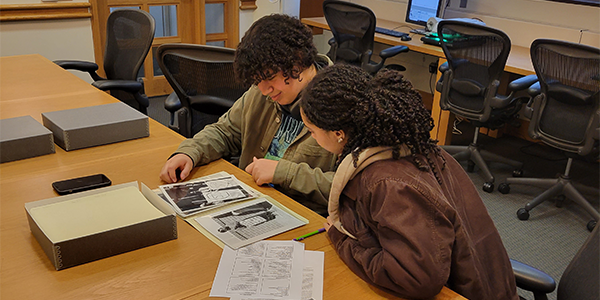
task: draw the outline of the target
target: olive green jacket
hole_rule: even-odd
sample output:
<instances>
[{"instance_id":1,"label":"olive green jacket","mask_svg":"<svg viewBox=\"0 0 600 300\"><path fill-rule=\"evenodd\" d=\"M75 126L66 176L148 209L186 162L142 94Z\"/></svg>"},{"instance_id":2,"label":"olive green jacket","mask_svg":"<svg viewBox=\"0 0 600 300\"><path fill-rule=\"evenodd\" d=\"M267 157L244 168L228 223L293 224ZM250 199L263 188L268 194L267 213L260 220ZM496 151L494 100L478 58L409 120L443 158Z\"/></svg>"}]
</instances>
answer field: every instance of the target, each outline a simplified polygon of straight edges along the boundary
<instances>
[{"instance_id":1,"label":"olive green jacket","mask_svg":"<svg viewBox=\"0 0 600 300\"><path fill-rule=\"evenodd\" d=\"M193 137L182 142L176 152L186 154L192 158L195 166L206 164L222 157L239 156L239 168L244 169L253 161L253 157L264 158L281 123L282 113L280 105L267 96L263 96L257 86L253 86L215 123L207 126ZM273 182L279 190L306 206L320 213L326 212L329 194L334 173L334 168L337 157L319 146L305 126L295 139L289 146L276 168L274 175Z\"/></svg>"}]
</instances>

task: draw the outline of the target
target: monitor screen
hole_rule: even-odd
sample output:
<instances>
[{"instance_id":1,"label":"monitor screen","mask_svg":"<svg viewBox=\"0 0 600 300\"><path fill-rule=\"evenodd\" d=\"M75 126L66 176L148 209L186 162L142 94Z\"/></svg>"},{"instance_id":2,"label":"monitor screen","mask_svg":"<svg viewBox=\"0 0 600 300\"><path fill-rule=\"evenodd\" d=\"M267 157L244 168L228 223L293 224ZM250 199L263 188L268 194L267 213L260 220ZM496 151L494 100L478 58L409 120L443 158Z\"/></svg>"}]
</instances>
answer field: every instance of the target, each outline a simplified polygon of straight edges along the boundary
<instances>
[{"instance_id":1,"label":"monitor screen","mask_svg":"<svg viewBox=\"0 0 600 300\"><path fill-rule=\"evenodd\" d=\"M427 22L430 17L438 17L442 18L445 0L408 0L407 10L406 15L406 22L409 23L425 26Z\"/></svg>"}]
</instances>

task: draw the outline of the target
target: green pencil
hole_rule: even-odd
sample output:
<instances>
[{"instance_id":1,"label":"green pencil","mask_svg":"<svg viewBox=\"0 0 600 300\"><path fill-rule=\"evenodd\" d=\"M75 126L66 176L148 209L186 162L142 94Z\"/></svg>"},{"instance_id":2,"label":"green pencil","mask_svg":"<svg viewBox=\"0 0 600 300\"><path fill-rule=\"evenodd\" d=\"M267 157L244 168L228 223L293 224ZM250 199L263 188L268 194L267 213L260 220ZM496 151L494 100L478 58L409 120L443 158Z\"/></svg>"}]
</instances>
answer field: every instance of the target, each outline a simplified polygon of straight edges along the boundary
<instances>
[{"instance_id":1,"label":"green pencil","mask_svg":"<svg viewBox=\"0 0 600 300\"><path fill-rule=\"evenodd\" d=\"M293 239L295 241L300 241L308 237L321 233L326 231L326 229L325 228L321 228L316 231L303 235L297 238Z\"/></svg>"}]
</instances>

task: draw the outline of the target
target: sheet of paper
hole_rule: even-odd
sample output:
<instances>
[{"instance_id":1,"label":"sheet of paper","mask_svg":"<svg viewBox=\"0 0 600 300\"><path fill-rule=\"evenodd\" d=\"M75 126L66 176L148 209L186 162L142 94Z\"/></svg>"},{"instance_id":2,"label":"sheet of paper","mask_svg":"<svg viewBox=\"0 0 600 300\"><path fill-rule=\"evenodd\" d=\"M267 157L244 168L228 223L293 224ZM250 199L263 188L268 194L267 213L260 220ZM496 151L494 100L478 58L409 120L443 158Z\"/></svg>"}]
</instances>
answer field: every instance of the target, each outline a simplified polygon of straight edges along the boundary
<instances>
[{"instance_id":1,"label":"sheet of paper","mask_svg":"<svg viewBox=\"0 0 600 300\"><path fill-rule=\"evenodd\" d=\"M301 300L322 300L323 298L324 263L324 252L318 251L307 251L305 253L303 273L302 294Z\"/></svg>"},{"instance_id":2,"label":"sheet of paper","mask_svg":"<svg viewBox=\"0 0 600 300\"><path fill-rule=\"evenodd\" d=\"M286 299L300 299L302 291L302 277L304 262L304 244L292 241L261 241L236 250L226 247L224 248L210 294L211 297L236 297L241 296L246 297L281 300Z\"/></svg>"},{"instance_id":3,"label":"sheet of paper","mask_svg":"<svg viewBox=\"0 0 600 300\"><path fill-rule=\"evenodd\" d=\"M185 182L163 185L159 186L162 192L162 197L170 203L179 215L186 217L202 211L210 209L224 205L224 204L253 198L257 196L253 192L248 190L232 175L228 175L220 178L200 178Z\"/></svg>"},{"instance_id":4,"label":"sheet of paper","mask_svg":"<svg viewBox=\"0 0 600 300\"><path fill-rule=\"evenodd\" d=\"M301 300L323 300L323 286L324 256L324 252L318 251L313 251L305 250L302 286ZM239 296L230 297L230 300L276 300L276 298L258 298Z\"/></svg>"},{"instance_id":5,"label":"sheet of paper","mask_svg":"<svg viewBox=\"0 0 600 300\"><path fill-rule=\"evenodd\" d=\"M219 211L212 214L204 215L195 219L202 227L233 249L236 249L306 224L306 223L291 215L282 209L274 205L267 198L260 198L232 206L228 209Z\"/></svg>"}]
</instances>

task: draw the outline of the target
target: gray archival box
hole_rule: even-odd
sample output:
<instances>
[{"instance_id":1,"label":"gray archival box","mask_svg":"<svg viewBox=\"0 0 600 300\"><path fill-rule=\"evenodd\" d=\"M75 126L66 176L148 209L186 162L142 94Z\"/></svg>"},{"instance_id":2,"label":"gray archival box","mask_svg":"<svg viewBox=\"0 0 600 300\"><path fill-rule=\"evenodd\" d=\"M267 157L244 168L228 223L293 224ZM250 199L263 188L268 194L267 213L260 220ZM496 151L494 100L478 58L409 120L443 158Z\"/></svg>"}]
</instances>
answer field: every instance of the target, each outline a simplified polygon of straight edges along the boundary
<instances>
[{"instance_id":1,"label":"gray archival box","mask_svg":"<svg viewBox=\"0 0 600 300\"><path fill-rule=\"evenodd\" d=\"M55 153L55 150L52 132L43 126L30 116L18 117L0 120L0 163L18 160L48 154Z\"/></svg>"},{"instance_id":2,"label":"gray archival box","mask_svg":"<svg viewBox=\"0 0 600 300\"><path fill-rule=\"evenodd\" d=\"M149 121L147 116L141 113L122 102L58 111L42 113L43 124L54 133L55 143L67 151L112 143L149 136Z\"/></svg>"}]
</instances>

